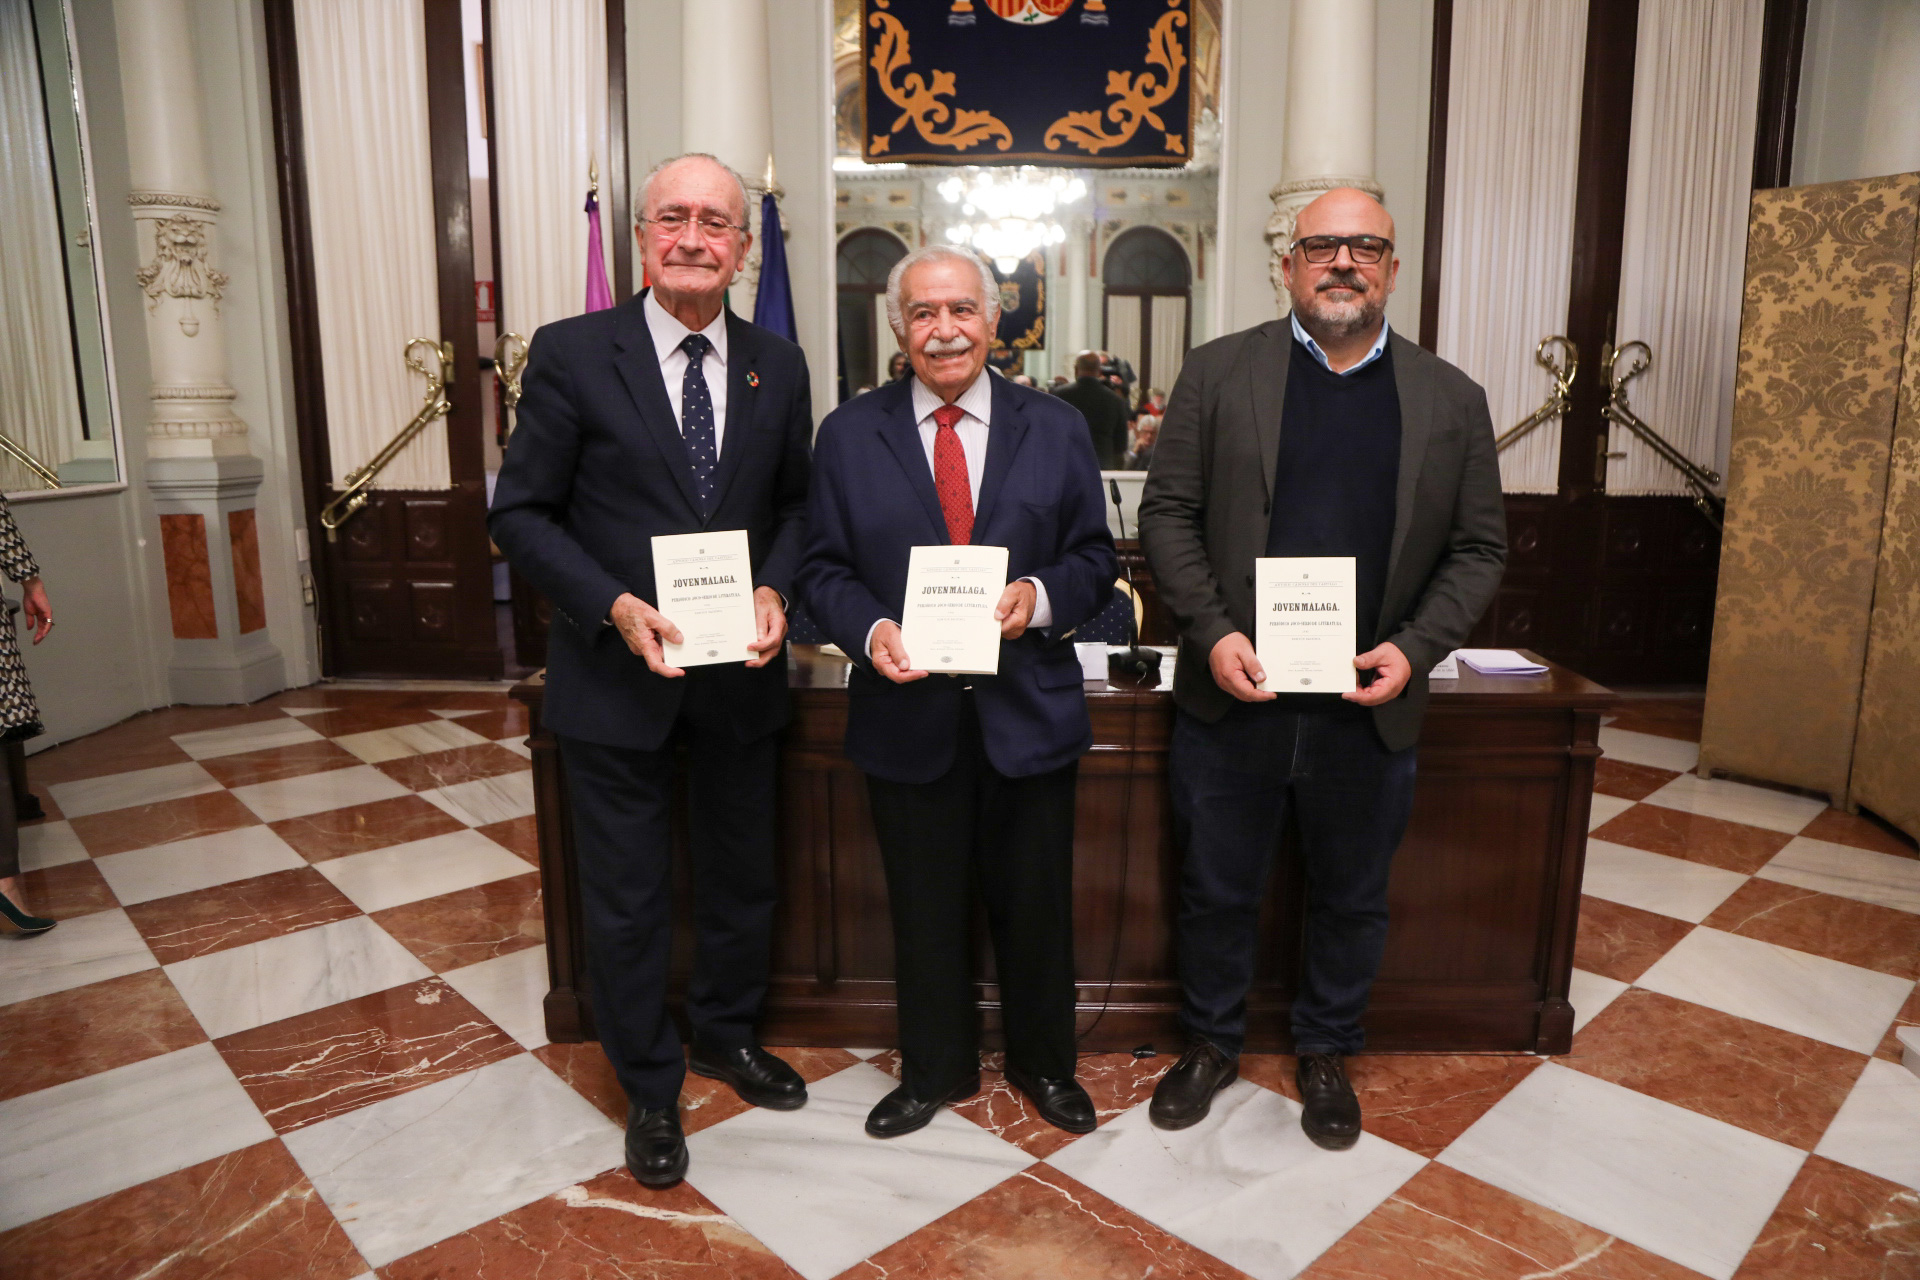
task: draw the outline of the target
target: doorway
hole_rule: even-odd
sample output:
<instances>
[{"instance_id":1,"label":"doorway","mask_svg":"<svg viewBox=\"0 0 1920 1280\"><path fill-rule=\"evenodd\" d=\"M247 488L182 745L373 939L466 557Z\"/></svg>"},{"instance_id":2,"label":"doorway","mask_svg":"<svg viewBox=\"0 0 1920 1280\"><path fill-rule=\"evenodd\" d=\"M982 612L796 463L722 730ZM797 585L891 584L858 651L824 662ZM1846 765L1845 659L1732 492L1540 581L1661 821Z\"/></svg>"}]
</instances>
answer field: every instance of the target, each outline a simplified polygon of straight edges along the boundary
<instances>
[{"instance_id":1,"label":"doorway","mask_svg":"<svg viewBox=\"0 0 1920 1280\"><path fill-rule=\"evenodd\" d=\"M905 243L890 232L875 228L863 228L846 235L840 242L836 256L837 325L840 355L838 399L842 402L865 389L876 387L888 380L887 363L898 348L884 309L887 280L894 265L909 252Z\"/></svg>"},{"instance_id":2,"label":"doorway","mask_svg":"<svg viewBox=\"0 0 1920 1280\"><path fill-rule=\"evenodd\" d=\"M1171 235L1155 227L1135 227L1119 234L1108 249L1104 264L1104 349L1134 367L1138 397L1144 399L1150 390L1169 393L1191 344L1192 274L1185 248Z\"/></svg>"}]
</instances>

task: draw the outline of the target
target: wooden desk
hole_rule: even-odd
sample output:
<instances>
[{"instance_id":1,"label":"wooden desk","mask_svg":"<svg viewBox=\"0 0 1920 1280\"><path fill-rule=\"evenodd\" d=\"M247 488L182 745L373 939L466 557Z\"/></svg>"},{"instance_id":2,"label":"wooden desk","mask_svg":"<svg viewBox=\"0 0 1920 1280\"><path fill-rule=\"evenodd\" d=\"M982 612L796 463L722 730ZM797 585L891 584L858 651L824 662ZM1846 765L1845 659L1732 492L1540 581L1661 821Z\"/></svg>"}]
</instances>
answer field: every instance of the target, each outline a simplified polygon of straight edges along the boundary
<instances>
[{"instance_id":1,"label":"wooden desk","mask_svg":"<svg viewBox=\"0 0 1920 1280\"><path fill-rule=\"evenodd\" d=\"M1436 683L1420 746L1418 787L1411 825L1391 876L1392 927L1367 1024L1370 1049L1565 1053L1570 1047L1574 1011L1567 1001L1600 716L1615 700L1609 691L1561 667L1537 677L1483 677L1463 668L1459 681ZM782 896L773 939L773 979L762 1028L768 1044L885 1046L894 1042L892 948L884 878L870 821L864 777L843 757L846 662L797 646L789 668L796 713L782 753ZM1173 949L1178 867L1165 775L1173 715L1170 662L1152 687L1104 683L1087 685L1096 742L1080 767L1077 810L1075 935L1083 1050L1178 1047ZM530 707L551 986L545 1005L549 1037L564 1042L593 1039L563 767L553 735L540 726L541 681L538 675L513 690ZM1299 966L1301 879L1289 840L1280 853L1263 912L1262 949L1249 1005L1249 1050L1284 1051L1289 1047L1287 1008ZM983 930L978 930L981 1003L990 1044L998 1035L997 992ZM675 940L676 974L685 974L692 941L683 927ZM691 919L685 874L678 875L678 920ZM684 860L682 824L676 823L676 856Z\"/></svg>"}]
</instances>

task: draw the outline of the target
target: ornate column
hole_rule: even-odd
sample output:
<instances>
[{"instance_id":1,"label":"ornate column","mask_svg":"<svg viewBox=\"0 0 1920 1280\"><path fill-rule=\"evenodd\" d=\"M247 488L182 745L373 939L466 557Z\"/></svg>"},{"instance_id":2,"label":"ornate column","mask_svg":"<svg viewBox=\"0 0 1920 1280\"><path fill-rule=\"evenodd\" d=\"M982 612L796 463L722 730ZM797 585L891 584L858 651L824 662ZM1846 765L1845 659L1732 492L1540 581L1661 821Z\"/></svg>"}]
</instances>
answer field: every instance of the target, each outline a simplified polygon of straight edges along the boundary
<instances>
[{"instance_id":1,"label":"ornate column","mask_svg":"<svg viewBox=\"0 0 1920 1280\"><path fill-rule=\"evenodd\" d=\"M1327 190L1351 186L1383 199L1384 191L1374 179L1375 74L1375 0L1293 0L1290 21L1286 122L1281 181L1269 191L1274 208L1264 232L1270 246L1269 271L1280 315L1289 312L1290 300L1282 280L1280 258L1290 243L1297 213Z\"/></svg>"},{"instance_id":2,"label":"ornate column","mask_svg":"<svg viewBox=\"0 0 1920 1280\"><path fill-rule=\"evenodd\" d=\"M228 278L214 266L218 213L206 157L188 0L116 0L115 11L132 178L130 196L142 265L136 274L146 300L146 329L153 382L147 443L147 483L159 515L174 643L170 672L173 697L183 703L249 702L285 686L284 661L267 634L255 507L264 466L249 450L246 423L235 415L220 301Z\"/></svg>"},{"instance_id":3,"label":"ornate column","mask_svg":"<svg viewBox=\"0 0 1920 1280\"><path fill-rule=\"evenodd\" d=\"M769 80L770 75L766 0L682 0L682 113L683 149L711 153L739 172L748 184L748 221L756 241L731 294L735 312L750 319L753 313L761 259L759 204L771 181L772 134Z\"/></svg>"}]
</instances>

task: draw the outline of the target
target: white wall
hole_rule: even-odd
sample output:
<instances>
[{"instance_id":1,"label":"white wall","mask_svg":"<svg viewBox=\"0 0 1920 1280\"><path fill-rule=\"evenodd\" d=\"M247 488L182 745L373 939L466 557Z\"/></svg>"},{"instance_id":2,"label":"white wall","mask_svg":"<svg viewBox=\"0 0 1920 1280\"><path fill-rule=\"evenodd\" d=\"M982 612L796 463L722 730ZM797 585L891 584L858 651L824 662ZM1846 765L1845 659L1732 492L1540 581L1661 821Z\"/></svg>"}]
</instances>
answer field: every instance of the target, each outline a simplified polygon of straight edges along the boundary
<instances>
[{"instance_id":1,"label":"white wall","mask_svg":"<svg viewBox=\"0 0 1920 1280\"><path fill-rule=\"evenodd\" d=\"M1386 206L1395 220L1396 250L1401 262L1396 292L1390 297L1386 314L1391 327L1417 341L1421 301L1431 86L1433 0L1377 0L1375 79L1376 96L1375 133L1376 177L1384 189Z\"/></svg>"},{"instance_id":2,"label":"white wall","mask_svg":"<svg viewBox=\"0 0 1920 1280\"><path fill-rule=\"evenodd\" d=\"M1810 0L1792 168L1795 185L1920 170L1920 0Z\"/></svg>"}]
</instances>

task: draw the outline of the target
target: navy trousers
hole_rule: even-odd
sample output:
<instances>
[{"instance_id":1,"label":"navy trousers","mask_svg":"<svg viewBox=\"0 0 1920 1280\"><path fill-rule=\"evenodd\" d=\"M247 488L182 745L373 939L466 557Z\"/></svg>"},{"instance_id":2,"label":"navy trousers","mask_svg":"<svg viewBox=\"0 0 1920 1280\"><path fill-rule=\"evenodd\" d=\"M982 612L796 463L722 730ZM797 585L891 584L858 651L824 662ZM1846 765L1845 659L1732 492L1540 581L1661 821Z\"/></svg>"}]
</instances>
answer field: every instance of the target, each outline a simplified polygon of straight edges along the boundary
<instances>
[{"instance_id":1,"label":"navy trousers","mask_svg":"<svg viewBox=\"0 0 1920 1280\"><path fill-rule=\"evenodd\" d=\"M1415 782L1415 748L1390 752L1381 742L1365 709L1348 705L1306 711L1272 704L1237 704L1216 724L1178 712L1169 764L1177 837L1184 850L1176 950L1183 993L1182 1023L1189 1034L1236 1056L1245 1044L1246 996L1254 974L1260 904L1290 808L1296 817L1306 894L1302 965L1290 1016L1296 1052L1353 1053L1363 1046L1360 1022L1382 957L1388 924L1387 897L1390 863L1408 824Z\"/></svg>"}]
</instances>

